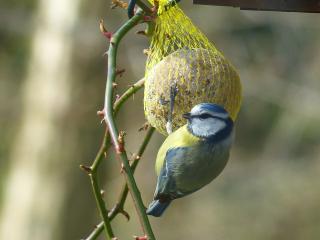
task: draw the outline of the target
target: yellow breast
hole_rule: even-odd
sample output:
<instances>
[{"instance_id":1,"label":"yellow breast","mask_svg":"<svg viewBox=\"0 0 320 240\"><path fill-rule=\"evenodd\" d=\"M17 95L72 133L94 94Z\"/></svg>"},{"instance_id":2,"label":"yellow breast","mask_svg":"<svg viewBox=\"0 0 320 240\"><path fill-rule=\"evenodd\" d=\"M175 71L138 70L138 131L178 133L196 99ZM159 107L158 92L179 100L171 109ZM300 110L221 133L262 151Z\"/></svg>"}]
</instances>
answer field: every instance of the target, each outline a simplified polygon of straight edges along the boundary
<instances>
[{"instance_id":1,"label":"yellow breast","mask_svg":"<svg viewBox=\"0 0 320 240\"><path fill-rule=\"evenodd\" d=\"M174 132L167 137L160 148L157 155L156 164L156 172L158 176L162 167L168 150L171 149L181 147L186 147L196 145L199 141L201 139L191 134L187 129L187 125L184 125Z\"/></svg>"}]
</instances>

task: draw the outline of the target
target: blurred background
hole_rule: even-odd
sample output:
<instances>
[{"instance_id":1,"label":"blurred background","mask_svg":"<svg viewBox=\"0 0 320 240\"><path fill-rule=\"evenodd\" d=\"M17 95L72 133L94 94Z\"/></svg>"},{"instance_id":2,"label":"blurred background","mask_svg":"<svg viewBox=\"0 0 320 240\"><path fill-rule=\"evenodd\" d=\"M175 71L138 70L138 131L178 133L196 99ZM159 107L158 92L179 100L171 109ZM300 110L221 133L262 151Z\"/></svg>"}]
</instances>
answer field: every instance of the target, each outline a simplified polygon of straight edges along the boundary
<instances>
[{"instance_id":1,"label":"blurred background","mask_svg":"<svg viewBox=\"0 0 320 240\"><path fill-rule=\"evenodd\" d=\"M222 175L201 191L173 203L161 219L150 218L155 234L160 239L210 239L241 240L253 239L266 240L280 239L295 240L301 239L320 240L320 190L319 186L320 164L320 35L319 14L259 12L240 11L232 8L192 5L191 1L182 1L181 7L194 22L238 69L243 82L244 100L237 124L237 135L230 160ZM104 18L107 29L113 31L125 21L126 15L122 9L110 10L110 1L50 0L0 1L0 222L0 239L17 240L67 240L84 238L90 233L95 225L100 221L88 177L79 169L79 164L91 164L103 137L104 128L96 114L103 106L106 65L104 54L108 44L98 31L99 18ZM143 77L146 57L142 52L148 45L148 40L131 31L121 44L117 66L127 69L124 76L118 80L118 93L122 93L129 85ZM145 133L137 131L145 121L143 112L142 91L122 109L118 118L120 127L127 131L127 145L129 154L136 151ZM156 180L154 165L156 153L164 138L159 134L155 134L138 168L136 176L145 204L149 203L152 198ZM117 161L111 155L102 165L99 174L106 192L105 198L109 207L114 204L123 181ZM118 216L113 223L116 235L121 239L131 239L132 235L141 234L130 196L125 208L132 215L129 222L122 216ZM144 26L138 26L135 30L142 30Z\"/></svg>"}]
</instances>

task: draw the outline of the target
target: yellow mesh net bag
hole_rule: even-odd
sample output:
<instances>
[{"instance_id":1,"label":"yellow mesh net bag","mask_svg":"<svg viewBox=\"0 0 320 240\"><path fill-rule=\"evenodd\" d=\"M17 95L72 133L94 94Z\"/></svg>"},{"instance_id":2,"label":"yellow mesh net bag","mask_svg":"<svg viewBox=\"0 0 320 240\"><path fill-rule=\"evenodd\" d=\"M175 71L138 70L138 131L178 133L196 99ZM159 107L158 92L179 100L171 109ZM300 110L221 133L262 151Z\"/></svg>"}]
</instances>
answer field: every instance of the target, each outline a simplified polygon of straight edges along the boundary
<instances>
[{"instance_id":1,"label":"yellow mesh net bag","mask_svg":"<svg viewBox=\"0 0 320 240\"><path fill-rule=\"evenodd\" d=\"M145 114L148 122L158 130L162 134L167 135L167 123L170 117L172 120L172 129L175 130L185 124L186 120L182 116L182 114L190 111L193 106L203 102L220 104L228 111L232 119L235 120L239 111L241 103L241 84L239 76L237 72L234 68L196 26L191 21L176 4L170 7L167 0L159 0L158 16L155 21L155 26L151 41L146 65L145 80L144 105ZM173 101L173 112L170 106ZM173 89L175 94L173 99L172 97Z\"/></svg>"}]
</instances>

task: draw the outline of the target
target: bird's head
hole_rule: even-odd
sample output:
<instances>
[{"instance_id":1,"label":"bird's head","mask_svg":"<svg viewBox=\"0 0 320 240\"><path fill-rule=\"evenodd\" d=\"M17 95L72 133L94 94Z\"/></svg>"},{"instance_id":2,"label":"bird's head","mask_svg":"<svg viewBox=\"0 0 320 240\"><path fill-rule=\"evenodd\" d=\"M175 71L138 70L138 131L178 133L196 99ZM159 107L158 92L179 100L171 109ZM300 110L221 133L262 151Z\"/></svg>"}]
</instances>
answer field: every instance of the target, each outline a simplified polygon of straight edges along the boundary
<instances>
[{"instance_id":1,"label":"bird's head","mask_svg":"<svg viewBox=\"0 0 320 240\"><path fill-rule=\"evenodd\" d=\"M188 130L194 135L203 138L214 136L221 134L226 135L224 134L229 134L232 130L233 126L233 122L228 113L222 106L216 104L208 103L202 103L197 105L192 108L191 112L185 114L182 116L188 120Z\"/></svg>"}]
</instances>

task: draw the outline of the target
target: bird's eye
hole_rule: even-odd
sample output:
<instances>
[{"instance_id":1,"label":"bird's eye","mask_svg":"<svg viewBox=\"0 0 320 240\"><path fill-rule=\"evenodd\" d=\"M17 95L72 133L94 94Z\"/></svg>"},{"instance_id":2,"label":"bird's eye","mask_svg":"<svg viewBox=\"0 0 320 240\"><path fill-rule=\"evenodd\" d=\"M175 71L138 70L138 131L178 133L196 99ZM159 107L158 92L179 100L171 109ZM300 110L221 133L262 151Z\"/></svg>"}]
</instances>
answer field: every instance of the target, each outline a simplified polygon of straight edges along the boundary
<instances>
[{"instance_id":1,"label":"bird's eye","mask_svg":"<svg viewBox=\"0 0 320 240\"><path fill-rule=\"evenodd\" d=\"M200 117L198 118L202 119L206 119L212 117L210 114L202 114L198 116Z\"/></svg>"}]
</instances>

